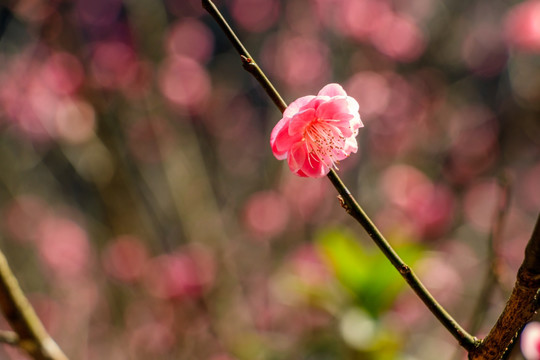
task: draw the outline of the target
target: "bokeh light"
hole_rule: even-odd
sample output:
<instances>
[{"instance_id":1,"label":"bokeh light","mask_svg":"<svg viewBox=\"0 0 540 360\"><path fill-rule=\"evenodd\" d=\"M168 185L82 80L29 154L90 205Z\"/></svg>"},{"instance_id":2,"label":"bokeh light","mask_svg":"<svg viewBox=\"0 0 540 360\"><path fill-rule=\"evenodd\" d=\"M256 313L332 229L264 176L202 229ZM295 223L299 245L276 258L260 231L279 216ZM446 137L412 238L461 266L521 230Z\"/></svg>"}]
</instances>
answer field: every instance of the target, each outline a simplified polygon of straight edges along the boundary
<instances>
[{"instance_id":1,"label":"bokeh light","mask_svg":"<svg viewBox=\"0 0 540 360\"><path fill-rule=\"evenodd\" d=\"M0 16L0 247L45 326L71 359L193 359L226 360L281 359L386 359L431 360L445 354L459 356L456 344L342 207L329 180L298 178L273 157L268 138L281 113L249 73L217 23L204 11L200 0L133 1L115 0L23 0L2 5ZM328 83L338 83L358 101L364 127L358 136L359 150L336 170L372 220L440 302L466 329L489 265L496 259L498 286L481 311L486 319L475 336L481 337L491 328L513 284L540 207L540 1L515 2L414 0L224 0L214 2L286 103L316 92ZM23 359L21 352L6 345L0 347L1 359ZM498 211L503 211L503 223L496 224ZM507 207L501 209L503 196L509 196ZM524 356L530 356L530 345L524 345ZM490 243L493 229L501 230ZM9 324L0 316L3 330Z\"/></svg>"}]
</instances>

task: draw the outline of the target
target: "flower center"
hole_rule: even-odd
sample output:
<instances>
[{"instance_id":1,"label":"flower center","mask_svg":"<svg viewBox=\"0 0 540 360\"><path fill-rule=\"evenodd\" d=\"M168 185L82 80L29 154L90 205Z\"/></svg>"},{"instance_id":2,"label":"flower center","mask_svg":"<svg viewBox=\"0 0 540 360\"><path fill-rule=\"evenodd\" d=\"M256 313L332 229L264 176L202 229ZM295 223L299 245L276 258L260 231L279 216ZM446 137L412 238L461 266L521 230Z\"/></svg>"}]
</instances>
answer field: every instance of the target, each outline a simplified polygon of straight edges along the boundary
<instances>
[{"instance_id":1,"label":"flower center","mask_svg":"<svg viewBox=\"0 0 540 360\"><path fill-rule=\"evenodd\" d=\"M333 167L337 168L336 164L339 162L336 154L344 149L345 139L341 132L335 126L328 124L327 120L321 120L317 119L309 124L304 131L304 136L309 154L308 155L308 160L311 165L311 157L316 161L321 161L329 167Z\"/></svg>"}]
</instances>

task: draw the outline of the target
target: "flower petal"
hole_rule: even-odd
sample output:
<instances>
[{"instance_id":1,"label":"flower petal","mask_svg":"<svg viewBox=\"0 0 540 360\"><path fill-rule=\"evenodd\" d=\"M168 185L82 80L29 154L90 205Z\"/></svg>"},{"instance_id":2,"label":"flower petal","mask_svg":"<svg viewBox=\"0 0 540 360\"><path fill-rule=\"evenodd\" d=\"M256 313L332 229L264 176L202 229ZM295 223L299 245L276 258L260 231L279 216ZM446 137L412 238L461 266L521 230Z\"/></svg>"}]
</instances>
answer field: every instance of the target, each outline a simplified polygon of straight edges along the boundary
<instances>
[{"instance_id":1,"label":"flower petal","mask_svg":"<svg viewBox=\"0 0 540 360\"><path fill-rule=\"evenodd\" d=\"M348 103L345 97L338 97L336 98L332 98L326 102L322 103L318 106L316 114L317 118L322 119L339 119L338 114L349 113L348 108Z\"/></svg>"},{"instance_id":2,"label":"flower petal","mask_svg":"<svg viewBox=\"0 0 540 360\"><path fill-rule=\"evenodd\" d=\"M294 135L299 134L303 135L303 131L310 122L316 119L315 115L316 113L315 109L309 108L298 113L294 116L291 119L288 131L289 135Z\"/></svg>"},{"instance_id":3,"label":"flower petal","mask_svg":"<svg viewBox=\"0 0 540 360\"><path fill-rule=\"evenodd\" d=\"M316 109L323 103L330 100L331 98L327 96L315 96L307 105L306 103L305 108L312 108Z\"/></svg>"},{"instance_id":4,"label":"flower petal","mask_svg":"<svg viewBox=\"0 0 540 360\"><path fill-rule=\"evenodd\" d=\"M300 174L300 171L307 177L319 178L324 176L328 173L330 169L325 163L318 159L311 157L304 162L304 165L299 172Z\"/></svg>"},{"instance_id":5,"label":"flower petal","mask_svg":"<svg viewBox=\"0 0 540 360\"><path fill-rule=\"evenodd\" d=\"M348 157L350 153L358 151L358 145L356 139L359 127L364 127L358 112L359 106L356 100L348 96L343 88L338 84L328 84L315 96L304 96L291 103L283 113L283 117L274 128L271 134L270 141L274 155L279 159L287 159L290 170L298 176L319 178L325 176L337 162Z\"/></svg>"},{"instance_id":6,"label":"flower petal","mask_svg":"<svg viewBox=\"0 0 540 360\"><path fill-rule=\"evenodd\" d=\"M278 149L277 143L277 139L280 138L280 144L285 140L281 140L281 138L288 135L288 120L283 117L276 125L273 129L271 134L270 141L271 148L274 155L278 160L284 160L287 156L288 149L281 146Z\"/></svg>"},{"instance_id":7,"label":"flower petal","mask_svg":"<svg viewBox=\"0 0 540 360\"><path fill-rule=\"evenodd\" d=\"M288 121L288 119L282 118L274 127L271 133L270 140L272 147L278 134L286 125Z\"/></svg>"},{"instance_id":8,"label":"flower petal","mask_svg":"<svg viewBox=\"0 0 540 360\"><path fill-rule=\"evenodd\" d=\"M298 143L302 141L301 135L290 136L284 128L284 131L282 131L277 135L275 143L275 148L277 153L289 152L292 146L296 143Z\"/></svg>"},{"instance_id":9,"label":"flower petal","mask_svg":"<svg viewBox=\"0 0 540 360\"><path fill-rule=\"evenodd\" d=\"M349 105L349 112L353 113L357 113L359 110L359 105L357 101L353 98L349 96L347 96L347 101Z\"/></svg>"},{"instance_id":10,"label":"flower petal","mask_svg":"<svg viewBox=\"0 0 540 360\"><path fill-rule=\"evenodd\" d=\"M297 143L291 147L288 158L288 164L290 169L293 173L297 173L299 169L303 166L306 161L307 155L307 150L305 144L301 143Z\"/></svg>"},{"instance_id":11,"label":"flower petal","mask_svg":"<svg viewBox=\"0 0 540 360\"><path fill-rule=\"evenodd\" d=\"M347 96L346 92L345 91L341 85L334 83L325 86L319 91L318 96L322 96L323 95L332 97L337 96Z\"/></svg>"},{"instance_id":12,"label":"flower petal","mask_svg":"<svg viewBox=\"0 0 540 360\"><path fill-rule=\"evenodd\" d=\"M351 153L356 153L358 149L358 146L357 141L355 137L348 137L346 141L343 150L347 155L347 156Z\"/></svg>"},{"instance_id":13,"label":"flower petal","mask_svg":"<svg viewBox=\"0 0 540 360\"><path fill-rule=\"evenodd\" d=\"M309 102L315 98L315 96L311 95L309 96L305 96L298 99L292 102L285 110L283 114L284 119L285 118L291 118L297 113L303 109Z\"/></svg>"},{"instance_id":14,"label":"flower petal","mask_svg":"<svg viewBox=\"0 0 540 360\"><path fill-rule=\"evenodd\" d=\"M360 115L357 113L355 113L353 119L351 119L350 124L352 129L356 131L357 130L362 127L364 127L364 125L360 118Z\"/></svg>"}]
</instances>

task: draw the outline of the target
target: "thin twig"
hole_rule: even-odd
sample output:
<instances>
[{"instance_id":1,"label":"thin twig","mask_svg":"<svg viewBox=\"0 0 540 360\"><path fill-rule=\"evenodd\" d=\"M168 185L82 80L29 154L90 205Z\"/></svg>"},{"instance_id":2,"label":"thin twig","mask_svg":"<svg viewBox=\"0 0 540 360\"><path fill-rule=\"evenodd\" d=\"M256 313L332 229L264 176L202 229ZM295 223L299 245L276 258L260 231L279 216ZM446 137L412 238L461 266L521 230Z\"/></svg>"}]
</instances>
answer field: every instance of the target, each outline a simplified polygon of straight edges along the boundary
<instances>
[{"instance_id":1,"label":"thin twig","mask_svg":"<svg viewBox=\"0 0 540 360\"><path fill-rule=\"evenodd\" d=\"M409 266L405 264L357 202L343 183L333 169L328 176L341 197L342 205L350 215L359 222L383 253L402 276L417 295L424 303L432 313L454 337L465 350L470 351L477 346L478 340L461 327L434 298Z\"/></svg>"},{"instance_id":2,"label":"thin twig","mask_svg":"<svg viewBox=\"0 0 540 360\"><path fill-rule=\"evenodd\" d=\"M510 187L509 180L507 175L503 175L498 181L502 187L499 193L491 230L489 235L487 247L488 255L488 263L484 282L478 297L476 306L474 308L469 326L471 333L478 331L485 317L487 307L485 303L487 299L491 298L495 286L499 281L499 264L497 254L497 250L500 245L500 240L505 219L508 213L510 194Z\"/></svg>"},{"instance_id":3,"label":"thin twig","mask_svg":"<svg viewBox=\"0 0 540 360\"><path fill-rule=\"evenodd\" d=\"M340 195L344 206L348 213L360 223L373 240L428 308L458 341L461 346L470 351L477 346L477 339L466 332L444 309L433 297L417 277L409 266L405 264L365 213L335 172L330 170L328 177ZM287 105L256 63L211 0L202 0L203 7L209 12L219 25L240 55L244 68L253 75L262 86L281 112L285 110Z\"/></svg>"},{"instance_id":4,"label":"thin twig","mask_svg":"<svg viewBox=\"0 0 540 360\"><path fill-rule=\"evenodd\" d=\"M5 257L0 250L0 307L7 321L8 321L18 337L18 346L36 360L69 360L66 356L46 331L21 289L15 277L11 271Z\"/></svg>"},{"instance_id":5,"label":"thin twig","mask_svg":"<svg viewBox=\"0 0 540 360\"><path fill-rule=\"evenodd\" d=\"M241 58L244 68L255 77L278 108L282 112L286 109L287 105L283 99L254 60L242 43L238 38L227 22L212 1L208 0L202 0L202 6L211 15L221 28L239 54Z\"/></svg>"},{"instance_id":6,"label":"thin twig","mask_svg":"<svg viewBox=\"0 0 540 360\"><path fill-rule=\"evenodd\" d=\"M15 332L7 330L1 330L0 333L0 343L6 344L14 346L18 346L19 344L19 337Z\"/></svg>"}]
</instances>

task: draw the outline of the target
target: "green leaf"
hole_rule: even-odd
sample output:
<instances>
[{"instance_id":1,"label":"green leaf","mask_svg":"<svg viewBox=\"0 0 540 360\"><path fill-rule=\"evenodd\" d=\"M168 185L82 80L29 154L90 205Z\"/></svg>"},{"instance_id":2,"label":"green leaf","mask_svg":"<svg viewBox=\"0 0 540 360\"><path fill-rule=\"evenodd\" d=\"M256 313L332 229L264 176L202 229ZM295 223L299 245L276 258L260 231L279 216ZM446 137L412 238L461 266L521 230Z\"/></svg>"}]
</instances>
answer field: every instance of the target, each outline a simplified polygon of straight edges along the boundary
<instances>
[{"instance_id":1,"label":"green leaf","mask_svg":"<svg viewBox=\"0 0 540 360\"><path fill-rule=\"evenodd\" d=\"M373 316L377 316L391 306L406 283L378 248L374 247L367 247L357 241L355 235L341 227L322 230L316 237L316 243L323 256L327 260L337 279L348 289L352 292L357 303L364 308ZM403 260L410 266L422 256L422 248L417 244L407 244L394 247Z\"/></svg>"}]
</instances>

